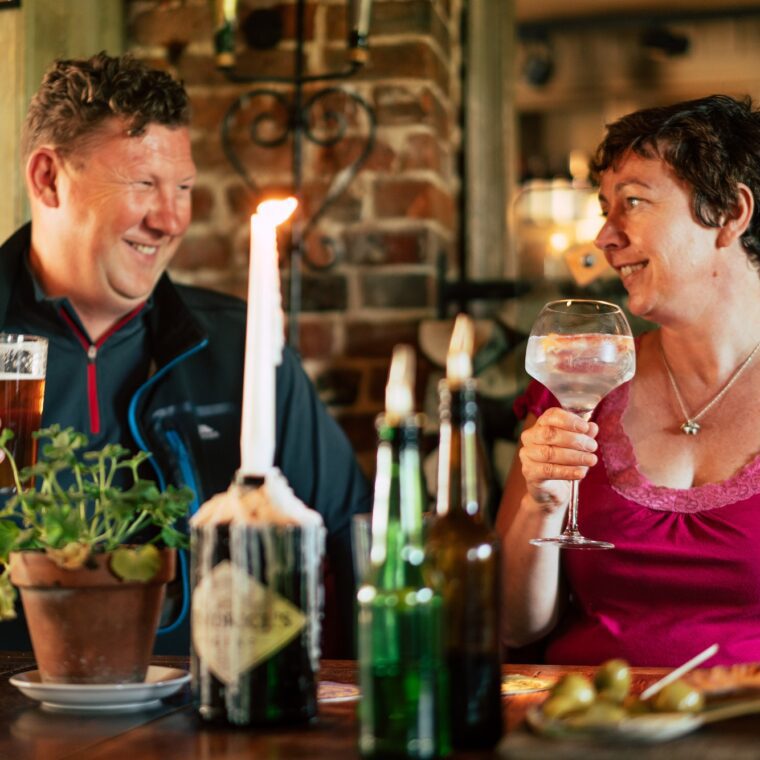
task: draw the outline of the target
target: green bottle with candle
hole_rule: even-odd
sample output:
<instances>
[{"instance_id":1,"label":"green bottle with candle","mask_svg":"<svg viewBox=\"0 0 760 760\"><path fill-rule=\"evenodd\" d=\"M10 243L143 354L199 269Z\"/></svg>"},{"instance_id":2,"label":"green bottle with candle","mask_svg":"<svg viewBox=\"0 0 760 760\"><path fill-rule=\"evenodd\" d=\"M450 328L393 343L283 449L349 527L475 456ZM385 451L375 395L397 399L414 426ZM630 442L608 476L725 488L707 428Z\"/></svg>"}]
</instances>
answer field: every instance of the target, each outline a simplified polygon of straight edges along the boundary
<instances>
[{"instance_id":1,"label":"green bottle with candle","mask_svg":"<svg viewBox=\"0 0 760 760\"><path fill-rule=\"evenodd\" d=\"M377 420L378 448L372 527L370 570L358 593L359 618L358 625L359 671L362 697L359 707L359 748L362 756L381 758L429 758L445 756L450 752L448 725L448 691L442 644L442 601L440 595L426 580L423 573L424 552L422 531L423 489L419 450L420 418L413 410L414 351L410 346L397 346L394 352L386 393L386 411Z\"/></svg>"},{"instance_id":2,"label":"green bottle with candle","mask_svg":"<svg viewBox=\"0 0 760 760\"><path fill-rule=\"evenodd\" d=\"M500 633L500 546L497 536L489 525L482 506L484 501L479 491L479 472L482 464L477 430L478 412L475 381L472 376L474 325L468 316L461 314L456 320L447 358L447 375L439 384L440 404L439 464L436 515L429 528L426 546L433 581L441 590L444 602L445 648L451 694L450 719L453 746L457 749L487 748L496 744L502 733Z\"/></svg>"}]
</instances>

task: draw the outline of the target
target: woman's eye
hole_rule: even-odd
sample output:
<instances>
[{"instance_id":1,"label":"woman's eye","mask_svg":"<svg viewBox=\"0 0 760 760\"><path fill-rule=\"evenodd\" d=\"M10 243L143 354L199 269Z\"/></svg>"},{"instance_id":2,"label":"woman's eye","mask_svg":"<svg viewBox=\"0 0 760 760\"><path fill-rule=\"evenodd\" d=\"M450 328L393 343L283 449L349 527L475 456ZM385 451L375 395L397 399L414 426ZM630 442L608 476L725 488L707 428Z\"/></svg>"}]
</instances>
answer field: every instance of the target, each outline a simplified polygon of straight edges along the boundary
<instances>
[{"instance_id":1,"label":"woman's eye","mask_svg":"<svg viewBox=\"0 0 760 760\"><path fill-rule=\"evenodd\" d=\"M637 207L640 203L641 199L637 197L629 197L627 198L626 199L626 203L629 207L633 208Z\"/></svg>"}]
</instances>

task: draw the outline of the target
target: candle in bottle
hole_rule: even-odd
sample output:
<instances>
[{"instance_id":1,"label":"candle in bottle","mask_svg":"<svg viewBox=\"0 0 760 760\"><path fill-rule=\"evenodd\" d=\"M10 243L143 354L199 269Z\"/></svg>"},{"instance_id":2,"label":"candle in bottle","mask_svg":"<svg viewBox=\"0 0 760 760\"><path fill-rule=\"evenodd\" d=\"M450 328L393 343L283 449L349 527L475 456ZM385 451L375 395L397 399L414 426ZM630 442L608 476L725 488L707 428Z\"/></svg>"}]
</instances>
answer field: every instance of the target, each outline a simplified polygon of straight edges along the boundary
<instances>
[{"instance_id":1,"label":"candle in bottle","mask_svg":"<svg viewBox=\"0 0 760 760\"><path fill-rule=\"evenodd\" d=\"M386 410L377 420L378 449L372 521L372 544L369 572L357 595L359 608L358 623L359 674L362 697L359 707L359 745L362 757L433 758L449 754L447 674L443 658L442 602L440 593L431 585L423 569L422 512L425 499L420 462L421 416L414 414L414 383L415 355L412 346L398 345L394 349L386 393Z\"/></svg>"},{"instance_id":2,"label":"candle in bottle","mask_svg":"<svg viewBox=\"0 0 760 760\"><path fill-rule=\"evenodd\" d=\"M499 620L500 606L500 544L489 524L484 501L479 494L479 478L482 461L478 444L478 405L473 371L474 325L468 315L460 314L455 323L446 363L446 377L439 385L440 408L439 467L436 516L428 530L426 549L431 575L438 580L443 590L447 669L451 696L449 718L453 746L458 749L488 748L496 744L502 734L501 673Z\"/></svg>"},{"instance_id":3,"label":"candle in bottle","mask_svg":"<svg viewBox=\"0 0 760 760\"><path fill-rule=\"evenodd\" d=\"M276 228L290 217L298 203L293 197L283 200L265 201L259 205L255 214L251 216L251 233L243 396L241 433L241 461L240 474L244 476L263 476L273 467L275 447L275 412L276 404L275 387L276 367L281 362L284 339Z\"/></svg>"}]
</instances>

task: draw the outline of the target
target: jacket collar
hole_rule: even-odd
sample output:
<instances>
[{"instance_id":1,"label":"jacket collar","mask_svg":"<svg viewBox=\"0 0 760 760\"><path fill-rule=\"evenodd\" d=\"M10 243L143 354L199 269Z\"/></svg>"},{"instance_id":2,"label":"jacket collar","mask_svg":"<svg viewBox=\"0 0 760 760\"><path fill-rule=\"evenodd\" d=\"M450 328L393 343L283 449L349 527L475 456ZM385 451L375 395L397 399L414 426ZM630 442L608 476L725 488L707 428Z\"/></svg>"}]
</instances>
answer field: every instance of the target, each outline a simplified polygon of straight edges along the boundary
<instances>
[{"instance_id":1,"label":"jacket collar","mask_svg":"<svg viewBox=\"0 0 760 760\"><path fill-rule=\"evenodd\" d=\"M5 325L12 294L22 263L24 253L29 250L31 241L31 223L27 223L17 230L0 248L0 329Z\"/></svg>"},{"instance_id":2,"label":"jacket collar","mask_svg":"<svg viewBox=\"0 0 760 760\"><path fill-rule=\"evenodd\" d=\"M149 313L147 322L153 349L153 358L159 368L173 360L203 340L207 335L183 300L179 292L165 272L157 284L153 294L154 307ZM0 331L5 324L12 296L22 267L23 257L29 251L31 240L31 223L27 223L14 233L0 248Z\"/></svg>"}]
</instances>

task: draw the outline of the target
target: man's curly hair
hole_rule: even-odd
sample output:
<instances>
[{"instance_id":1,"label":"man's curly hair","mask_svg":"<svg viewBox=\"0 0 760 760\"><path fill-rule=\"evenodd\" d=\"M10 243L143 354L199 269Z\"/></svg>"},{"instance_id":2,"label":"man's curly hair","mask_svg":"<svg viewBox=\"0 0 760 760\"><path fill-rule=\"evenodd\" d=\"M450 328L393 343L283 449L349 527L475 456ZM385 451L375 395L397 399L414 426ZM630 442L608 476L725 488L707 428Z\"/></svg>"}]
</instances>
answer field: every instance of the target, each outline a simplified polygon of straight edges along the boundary
<instances>
[{"instance_id":1,"label":"man's curly hair","mask_svg":"<svg viewBox=\"0 0 760 760\"><path fill-rule=\"evenodd\" d=\"M127 136L141 135L147 126L153 123L171 127L188 126L190 119L189 99L183 85L164 72L149 67L128 54L120 57L112 57L101 51L87 60L57 60L48 69L28 109L22 136L22 156L26 159L37 146L48 143L67 153L75 150L102 126L103 122L113 117L123 120Z\"/></svg>"},{"instance_id":2,"label":"man's curly hair","mask_svg":"<svg viewBox=\"0 0 760 760\"><path fill-rule=\"evenodd\" d=\"M707 227L717 227L734 209L738 199L737 188L739 183L745 184L752 193L755 203L752 219L740 241L755 268L760 268L760 111L754 109L751 98L736 99L725 95L713 95L664 107L647 108L630 114L607 126L607 133L591 162L592 175L596 177L609 168L616 167L629 151L646 158L659 158L670 166L678 178L686 182L692 188L692 208L697 219Z\"/></svg>"}]
</instances>

